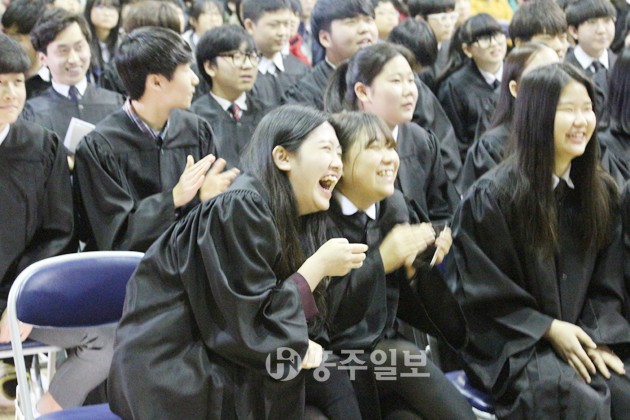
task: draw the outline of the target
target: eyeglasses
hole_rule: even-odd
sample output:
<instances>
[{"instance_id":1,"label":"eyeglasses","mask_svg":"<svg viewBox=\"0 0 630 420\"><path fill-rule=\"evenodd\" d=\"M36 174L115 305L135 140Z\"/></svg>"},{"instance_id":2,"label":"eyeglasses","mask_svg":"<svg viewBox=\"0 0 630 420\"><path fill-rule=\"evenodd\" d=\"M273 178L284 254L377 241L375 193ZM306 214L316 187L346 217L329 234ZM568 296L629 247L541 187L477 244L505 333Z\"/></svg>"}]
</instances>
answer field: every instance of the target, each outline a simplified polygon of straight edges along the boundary
<instances>
[{"instance_id":1,"label":"eyeglasses","mask_svg":"<svg viewBox=\"0 0 630 420\"><path fill-rule=\"evenodd\" d=\"M235 67L242 67L245 63L246 57L253 66L257 66L260 60L260 56L258 52L254 51L248 52L237 51L235 52L222 53L218 54L219 57L230 58L232 63Z\"/></svg>"},{"instance_id":2,"label":"eyeglasses","mask_svg":"<svg viewBox=\"0 0 630 420\"><path fill-rule=\"evenodd\" d=\"M477 38L473 43L476 43L481 49L485 49L489 48L493 40L498 44L506 41L506 35L502 32L497 32L491 35L488 35Z\"/></svg>"},{"instance_id":3,"label":"eyeglasses","mask_svg":"<svg viewBox=\"0 0 630 420\"><path fill-rule=\"evenodd\" d=\"M458 12L454 11L450 12L438 13L431 14L428 14L427 17L429 19L436 20L444 24L457 21L458 16Z\"/></svg>"}]
</instances>

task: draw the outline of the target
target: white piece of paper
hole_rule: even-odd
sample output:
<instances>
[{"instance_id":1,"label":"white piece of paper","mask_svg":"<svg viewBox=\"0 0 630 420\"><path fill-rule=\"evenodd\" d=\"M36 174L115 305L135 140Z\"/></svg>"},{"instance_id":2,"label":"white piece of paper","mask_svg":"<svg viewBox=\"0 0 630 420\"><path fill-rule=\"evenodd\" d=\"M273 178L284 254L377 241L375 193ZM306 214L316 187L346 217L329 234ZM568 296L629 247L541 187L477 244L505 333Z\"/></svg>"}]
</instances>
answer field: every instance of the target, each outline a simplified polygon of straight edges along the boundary
<instances>
[{"instance_id":1,"label":"white piece of paper","mask_svg":"<svg viewBox=\"0 0 630 420\"><path fill-rule=\"evenodd\" d=\"M81 139L95 128L95 125L92 124L80 119L73 117L70 122L66 135L64 139L64 144L68 150L70 154L74 154L77 146Z\"/></svg>"}]
</instances>

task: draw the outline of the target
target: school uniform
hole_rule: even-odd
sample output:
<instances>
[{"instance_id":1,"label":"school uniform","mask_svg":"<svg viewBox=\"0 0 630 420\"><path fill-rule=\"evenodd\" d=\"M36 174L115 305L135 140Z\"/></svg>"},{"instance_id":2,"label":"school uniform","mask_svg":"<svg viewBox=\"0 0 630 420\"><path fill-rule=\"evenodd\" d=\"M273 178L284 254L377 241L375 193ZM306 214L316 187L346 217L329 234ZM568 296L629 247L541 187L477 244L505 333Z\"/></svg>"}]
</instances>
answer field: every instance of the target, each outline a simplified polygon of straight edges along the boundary
<instances>
[{"instance_id":1,"label":"school uniform","mask_svg":"<svg viewBox=\"0 0 630 420\"><path fill-rule=\"evenodd\" d=\"M468 151L466 159L463 167L458 190L465 193L473 183L487 172L496 166L503 160L510 133L510 129L508 124L502 124L487 131L478 139L473 144Z\"/></svg>"},{"instance_id":2,"label":"school uniform","mask_svg":"<svg viewBox=\"0 0 630 420\"><path fill-rule=\"evenodd\" d=\"M191 106L190 111L206 120L212 128L214 135L214 141L219 155L227 161L230 167L240 167L240 161L246 147L249 143L258 124L268 110L262 102L244 92L234 103L238 106L237 114L239 114L236 118L229 109L232 104L228 101L208 93L196 100Z\"/></svg>"},{"instance_id":3,"label":"school uniform","mask_svg":"<svg viewBox=\"0 0 630 420\"><path fill-rule=\"evenodd\" d=\"M303 358L308 346L307 321L318 312L307 282L296 272L286 277L276 274L281 245L265 187L255 178L246 174L235 180L228 191L197 207L184 219L170 228L148 251L128 286L125 309L116 334L116 346L108 383L108 394L111 409L122 418L201 419L246 418L302 418L304 410L304 382L302 376L283 381L272 378L266 367L266 360L276 366L278 348L285 347Z\"/></svg>"},{"instance_id":4,"label":"school uniform","mask_svg":"<svg viewBox=\"0 0 630 420\"><path fill-rule=\"evenodd\" d=\"M161 133L145 133L125 110L118 110L100 123L80 143L76 151L74 187L80 198L84 221L90 234L88 249L105 250L134 250L143 252L174 222L200 202L197 197L177 211L174 206L172 191L185 168L187 156L192 155L195 162L209 154L217 155L212 131L208 123L188 111L172 110L167 124Z\"/></svg>"},{"instance_id":5,"label":"school uniform","mask_svg":"<svg viewBox=\"0 0 630 420\"><path fill-rule=\"evenodd\" d=\"M604 131L598 133L598 139L600 144L602 168L612 176L620 190L623 189L628 180L630 180L630 134L624 132L622 128L617 124L614 123Z\"/></svg>"},{"instance_id":6,"label":"school uniform","mask_svg":"<svg viewBox=\"0 0 630 420\"><path fill-rule=\"evenodd\" d=\"M268 104L273 107L280 105L282 96L286 90L303 78L309 72L309 67L296 57L290 54L286 55L278 53L271 59L262 58L258 66L258 74L251 95Z\"/></svg>"},{"instance_id":7,"label":"school uniform","mask_svg":"<svg viewBox=\"0 0 630 420\"><path fill-rule=\"evenodd\" d=\"M596 60L586 54L582 48L578 45L569 51L565 57L565 62L572 64L584 72L584 74L592 80L596 89L596 102L594 106L598 119L603 116L608 96L608 75L610 70L615 64L617 56L609 49L604 52L600 58Z\"/></svg>"},{"instance_id":8,"label":"school uniform","mask_svg":"<svg viewBox=\"0 0 630 420\"><path fill-rule=\"evenodd\" d=\"M119 109L125 100L120 94L103 89L89 83L86 84L83 91L77 84L81 98L76 103L68 97L68 87L64 86L66 90L63 95L59 90L64 88L62 84L56 88L54 81L52 86L39 96L27 101L21 116L25 120L34 122L54 132L60 139L64 139L71 120L74 117L95 125L111 113Z\"/></svg>"},{"instance_id":9,"label":"school uniform","mask_svg":"<svg viewBox=\"0 0 630 420\"><path fill-rule=\"evenodd\" d=\"M453 226L453 251L461 285L457 293L469 326L469 344L461 353L470 378L496 399L496 417L514 419L551 418L610 418L612 401L612 418L620 418L628 413L627 397L630 393L630 378L612 373L612 379L606 381L601 374L591 375L592 383L588 385L571 366L562 360L544 337L554 318L578 325L598 344L607 344L618 353L628 369L629 355L623 349L630 341L630 326L622 313L625 295L622 271L621 224L619 214L615 212L610 232L611 242L601 249L582 239L570 215L575 212L576 191L564 180L557 180L558 186L554 191L558 205L558 250L553 257L544 257L528 248L514 227L516 214L511 199L517 173L514 162L507 161L483 177L467 192L455 216Z\"/></svg>"},{"instance_id":10,"label":"school uniform","mask_svg":"<svg viewBox=\"0 0 630 420\"><path fill-rule=\"evenodd\" d=\"M442 82L439 88L438 98L450 120L453 126L458 142L461 162L465 161L467 151L475 139L485 132L495 108L499 93L500 80L496 77L493 82L488 82L476 65L473 60L468 60L463 66Z\"/></svg>"},{"instance_id":11,"label":"school uniform","mask_svg":"<svg viewBox=\"0 0 630 420\"><path fill-rule=\"evenodd\" d=\"M327 289L328 307L328 347L343 358L349 350L357 351L357 360L349 363L366 369L357 370L354 385L363 419L378 419L392 410L391 402L401 396L411 398L414 404L422 405L437 418L474 418L467 402L429 359L417 372L431 372L426 376L406 376L411 366L391 360L392 351L420 356L421 350L401 336L398 318L427 333L443 338L459 349L466 343L466 323L457 303L437 269L428 267L428 260L419 259L417 274L409 280L404 268L385 274L379 247L383 240L395 225L402 223L420 223L422 217L398 190L397 192L361 213L347 198L336 192L328 214L328 237L345 237L351 242L359 242L368 244L367 257L362 267L354 270L344 277L331 279ZM376 371L393 362L396 367L395 381L380 381L376 379ZM372 351L385 352L388 356L387 362L376 363L371 355ZM363 213L363 220L358 216Z\"/></svg>"},{"instance_id":12,"label":"school uniform","mask_svg":"<svg viewBox=\"0 0 630 420\"><path fill-rule=\"evenodd\" d=\"M435 136L417 125L412 123L407 123L398 126L394 136L397 143L397 150L400 160L396 186L407 198L414 200L425 215L427 219L435 223L443 223L451 220L454 209L457 204L457 195L452 193L453 187L445 172L441 158L439 144Z\"/></svg>"}]
</instances>

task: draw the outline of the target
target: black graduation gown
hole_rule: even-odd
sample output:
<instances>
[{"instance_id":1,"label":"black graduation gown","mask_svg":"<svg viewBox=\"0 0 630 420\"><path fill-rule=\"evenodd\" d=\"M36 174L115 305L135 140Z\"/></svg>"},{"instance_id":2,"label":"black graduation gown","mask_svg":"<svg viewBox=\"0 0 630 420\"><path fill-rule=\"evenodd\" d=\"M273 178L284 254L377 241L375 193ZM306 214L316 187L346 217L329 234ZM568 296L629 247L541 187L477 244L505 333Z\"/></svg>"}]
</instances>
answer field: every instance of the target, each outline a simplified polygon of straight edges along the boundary
<instances>
[{"instance_id":1,"label":"black graduation gown","mask_svg":"<svg viewBox=\"0 0 630 420\"><path fill-rule=\"evenodd\" d=\"M626 293L630 293L630 182L627 182L624 187L621 193L621 210L623 226L624 260L624 273L626 289ZM630 301L626 303L628 316L630 318Z\"/></svg>"},{"instance_id":2,"label":"black graduation gown","mask_svg":"<svg viewBox=\"0 0 630 420\"><path fill-rule=\"evenodd\" d=\"M322 60L305 74L298 82L286 90L282 98L282 104L299 104L313 107L320 110L324 110L324 95L330 78L335 70L324 60Z\"/></svg>"},{"instance_id":3,"label":"black graduation gown","mask_svg":"<svg viewBox=\"0 0 630 420\"><path fill-rule=\"evenodd\" d=\"M83 211L92 234L87 249L108 250L127 250L146 251L150 244L174 222L178 214L184 214L200 201L196 198L177 212L174 207L172 191L185 167L187 155L192 155L195 161L211 153L216 155L212 131L207 122L188 111L174 110L169 117L169 124L163 144L159 144L141 131L124 110L120 110L105 119L79 143L76 154L75 167L75 187L80 196Z\"/></svg>"},{"instance_id":4,"label":"black graduation gown","mask_svg":"<svg viewBox=\"0 0 630 420\"><path fill-rule=\"evenodd\" d=\"M43 80L39 74L36 74L26 80L25 83L26 91L27 95L27 99L30 99L40 95L49 88L52 86L51 82Z\"/></svg>"},{"instance_id":5,"label":"black graduation gown","mask_svg":"<svg viewBox=\"0 0 630 420\"><path fill-rule=\"evenodd\" d=\"M72 116L93 124L96 124L121 107L124 101L123 97L117 93L109 91L88 83L87 88L78 106L74 102L58 93L51 87L39 96L27 101L21 118L37 123L54 132L62 141L65 137Z\"/></svg>"},{"instance_id":6,"label":"black graduation gown","mask_svg":"<svg viewBox=\"0 0 630 420\"><path fill-rule=\"evenodd\" d=\"M459 191L465 193L470 186L478 179L487 172L496 166L503 160L505 153L505 149L509 139L510 131L508 124L503 124L485 132L482 136L475 141L468 151L467 156L462 171L460 182Z\"/></svg>"},{"instance_id":7,"label":"black graduation gown","mask_svg":"<svg viewBox=\"0 0 630 420\"><path fill-rule=\"evenodd\" d=\"M268 104L273 107L280 105L284 92L305 76L310 71L309 67L294 56L290 55L283 55L283 60L285 68L282 72L277 69L275 74L264 74L258 73L257 78L251 93L253 97L257 98L263 102Z\"/></svg>"},{"instance_id":8,"label":"black graduation gown","mask_svg":"<svg viewBox=\"0 0 630 420\"><path fill-rule=\"evenodd\" d=\"M602 168L608 172L613 178L620 189L622 189L630 178L630 133L624 133L622 129L614 124L606 130L598 133L598 138L601 150L601 160Z\"/></svg>"},{"instance_id":9,"label":"black graduation gown","mask_svg":"<svg viewBox=\"0 0 630 420\"><path fill-rule=\"evenodd\" d=\"M577 231L567 220L574 193L571 189L559 206L559 251L554 258L544 258L529 251L514 231L514 211L510 207L510 194L517 176L511 162L505 162L483 177L469 189L455 215L453 226L453 252L459 276L461 304L469 326L469 342L462 355L470 377L481 383L497 400L498 417L517 418L595 418L600 406L596 404L566 404L571 392L585 383L571 367L557 356L543 337L554 318L578 325L597 343L611 345L630 343L630 326L622 314L624 291L622 272L621 224L617 213L609 245L599 250L579 238ZM561 371L557 376L549 373Z\"/></svg>"},{"instance_id":10,"label":"black graduation gown","mask_svg":"<svg viewBox=\"0 0 630 420\"><path fill-rule=\"evenodd\" d=\"M598 119L600 121L605 114L605 112L608 94L608 76L609 72L607 68L602 67L597 73L593 73L590 69L584 69L576 58L573 49L570 49L565 57L565 62L570 63L580 70L593 81L596 89L596 100L595 109ZM609 63L609 67L611 70L616 61L616 56L609 48L608 53Z\"/></svg>"},{"instance_id":11,"label":"black graduation gown","mask_svg":"<svg viewBox=\"0 0 630 420\"><path fill-rule=\"evenodd\" d=\"M376 221L369 219L366 228L356 217L343 215L337 200L331 200L331 207L328 213L328 237L345 237L351 242L367 243L368 247L367 257L362 267L354 270L342 278L332 278L327 289L329 313L329 347L334 351L352 349L371 350L380 340L397 336L397 317L426 333L444 338L456 348L462 347L466 340L466 324L459 306L436 267L430 271L426 265L419 270L412 282L407 278L405 270L401 269L389 274L385 274L379 249L379 245L394 226L403 223L420 223L424 216L417 213L413 204L408 202L400 191L396 191L393 195L380 202Z\"/></svg>"},{"instance_id":12,"label":"black graduation gown","mask_svg":"<svg viewBox=\"0 0 630 420\"><path fill-rule=\"evenodd\" d=\"M240 160L245 148L249 143L258 124L268 110L263 103L247 94L247 111L243 110L241 118L237 123L208 92L192 104L190 111L205 119L211 126L214 134L215 142L219 155L227 161L229 167L240 167Z\"/></svg>"},{"instance_id":13,"label":"black graduation gown","mask_svg":"<svg viewBox=\"0 0 630 420\"><path fill-rule=\"evenodd\" d=\"M266 372L266 358L280 347L287 347L304 357L308 344L307 323L298 286L293 280L277 278L275 272L280 253L280 241L264 187L250 175L243 175L236 180L228 191L197 207L183 220L170 228L148 251L128 285L124 311L116 335L115 351L108 381L110 406L122 418L163 419L302 418L304 408L304 383L302 376L286 381L276 381Z\"/></svg>"},{"instance_id":14,"label":"black graduation gown","mask_svg":"<svg viewBox=\"0 0 630 420\"><path fill-rule=\"evenodd\" d=\"M450 221L457 202L453 200L454 195L449 193L454 189L446 174L443 166L438 142L434 135L413 123L399 125L397 146L400 162L396 184L397 189L401 190L405 196L415 201L431 222L437 223Z\"/></svg>"},{"instance_id":15,"label":"black graduation gown","mask_svg":"<svg viewBox=\"0 0 630 420\"><path fill-rule=\"evenodd\" d=\"M27 123L18 119L10 128L7 138L0 145L0 238L0 309L5 308L9 290L18 274L29 265L42 259L66 253L75 252L78 244L74 236L73 208L69 173L65 148L60 143L55 134L36 125Z\"/></svg>"},{"instance_id":16,"label":"black graduation gown","mask_svg":"<svg viewBox=\"0 0 630 420\"><path fill-rule=\"evenodd\" d=\"M486 82L473 60L469 61L442 82L439 88L438 97L453 126L459 144L460 160L465 161L467 151L477 137L486 131L495 108L499 92L499 86L495 89Z\"/></svg>"},{"instance_id":17,"label":"black graduation gown","mask_svg":"<svg viewBox=\"0 0 630 420\"><path fill-rule=\"evenodd\" d=\"M418 90L418 100L414 112L412 121L425 129L434 133L439 142L443 165L447 175L455 187L461 171L463 159L460 156L457 138L452 124L437 98L428 86L417 77L415 79Z\"/></svg>"}]
</instances>

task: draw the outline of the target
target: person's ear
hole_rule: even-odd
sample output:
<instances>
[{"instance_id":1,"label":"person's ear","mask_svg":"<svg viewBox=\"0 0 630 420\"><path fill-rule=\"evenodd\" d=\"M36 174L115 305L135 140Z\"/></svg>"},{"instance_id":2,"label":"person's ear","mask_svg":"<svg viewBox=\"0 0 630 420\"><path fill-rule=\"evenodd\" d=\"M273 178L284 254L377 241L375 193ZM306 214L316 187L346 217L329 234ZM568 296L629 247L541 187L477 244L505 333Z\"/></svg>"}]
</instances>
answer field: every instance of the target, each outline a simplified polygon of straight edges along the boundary
<instances>
[{"instance_id":1,"label":"person's ear","mask_svg":"<svg viewBox=\"0 0 630 420\"><path fill-rule=\"evenodd\" d=\"M517 38L514 39L514 46L517 47L518 47L523 44L523 40L522 39L517 37Z\"/></svg>"},{"instance_id":2,"label":"person's ear","mask_svg":"<svg viewBox=\"0 0 630 420\"><path fill-rule=\"evenodd\" d=\"M318 35L319 37L320 44L321 44L323 48L327 49L331 47L332 45L332 41L330 32L324 30L320 30Z\"/></svg>"},{"instance_id":3,"label":"person's ear","mask_svg":"<svg viewBox=\"0 0 630 420\"><path fill-rule=\"evenodd\" d=\"M509 92L510 90L511 95L515 98L517 97L518 87L518 85L516 81L512 80L510 80L508 84Z\"/></svg>"},{"instance_id":4,"label":"person's ear","mask_svg":"<svg viewBox=\"0 0 630 420\"><path fill-rule=\"evenodd\" d=\"M148 74L147 77L145 85L145 92L152 91L157 91L161 90L163 76L156 74Z\"/></svg>"},{"instance_id":5,"label":"person's ear","mask_svg":"<svg viewBox=\"0 0 630 420\"><path fill-rule=\"evenodd\" d=\"M469 45L465 43L462 43L462 50L465 55L469 58L472 58L472 53Z\"/></svg>"},{"instance_id":6,"label":"person's ear","mask_svg":"<svg viewBox=\"0 0 630 420\"><path fill-rule=\"evenodd\" d=\"M39 51L37 51L37 55L43 66L48 66L47 63L46 58L47 58L46 54L43 53Z\"/></svg>"},{"instance_id":7,"label":"person's ear","mask_svg":"<svg viewBox=\"0 0 630 420\"><path fill-rule=\"evenodd\" d=\"M568 32L571 37L577 42L578 40L578 29L576 26L570 25L568 27Z\"/></svg>"},{"instance_id":8,"label":"person's ear","mask_svg":"<svg viewBox=\"0 0 630 420\"><path fill-rule=\"evenodd\" d=\"M252 36L256 25L252 19L248 18L246 18L243 22L244 27L249 34Z\"/></svg>"},{"instance_id":9,"label":"person's ear","mask_svg":"<svg viewBox=\"0 0 630 420\"><path fill-rule=\"evenodd\" d=\"M216 74L217 68L216 64L213 63L208 60L207 60L203 62L204 70L211 78L214 78Z\"/></svg>"},{"instance_id":10,"label":"person's ear","mask_svg":"<svg viewBox=\"0 0 630 420\"><path fill-rule=\"evenodd\" d=\"M281 171L285 172L289 172L291 169L291 163L289 157L289 152L282 146L276 146L272 151L272 156L274 163Z\"/></svg>"},{"instance_id":11,"label":"person's ear","mask_svg":"<svg viewBox=\"0 0 630 420\"><path fill-rule=\"evenodd\" d=\"M364 84L365 83L357 82L354 87L354 91L357 98L361 104L370 100L369 91L370 87Z\"/></svg>"}]
</instances>

